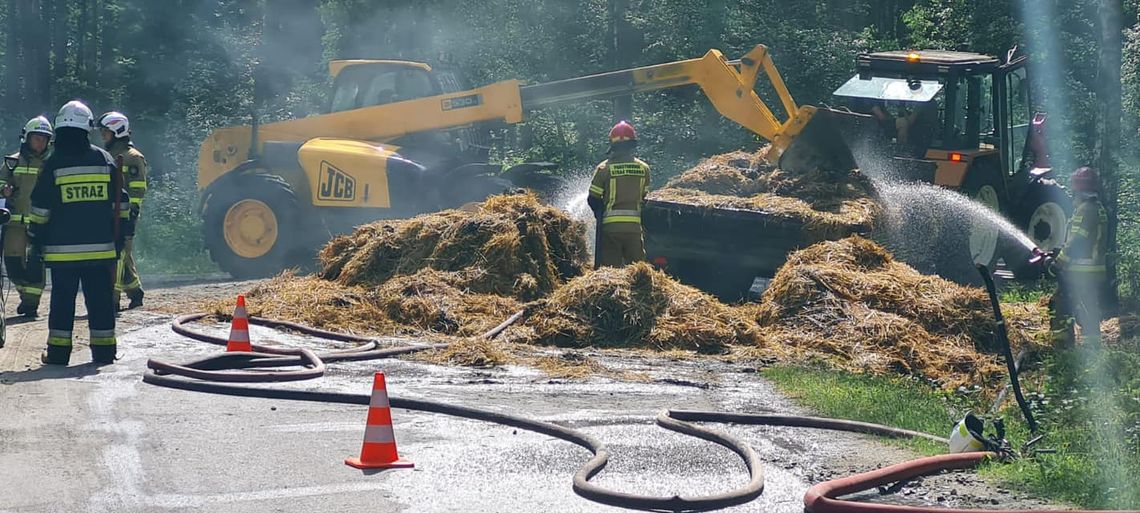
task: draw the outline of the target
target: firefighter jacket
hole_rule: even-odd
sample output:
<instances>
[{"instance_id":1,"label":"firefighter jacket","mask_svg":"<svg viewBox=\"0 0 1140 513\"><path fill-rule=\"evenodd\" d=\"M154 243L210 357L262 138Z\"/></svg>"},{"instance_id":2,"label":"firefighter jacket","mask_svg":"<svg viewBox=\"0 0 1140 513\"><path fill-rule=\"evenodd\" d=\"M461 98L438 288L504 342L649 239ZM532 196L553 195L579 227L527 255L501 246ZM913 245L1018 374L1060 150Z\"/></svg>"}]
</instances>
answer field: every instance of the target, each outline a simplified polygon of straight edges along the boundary
<instances>
[{"instance_id":1,"label":"firefighter jacket","mask_svg":"<svg viewBox=\"0 0 1140 513\"><path fill-rule=\"evenodd\" d=\"M597 167L590 187L589 198L591 206L597 206L596 212L600 212L600 221L603 231L614 233L641 231L641 210L650 179L650 167L644 161L631 157L615 157L600 163Z\"/></svg>"},{"instance_id":2,"label":"firefighter jacket","mask_svg":"<svg viewBox=\"0 0 1140 513\"><path fill-rule=\"evenodd\" d=\"M132 211L137 218L147 189L147 176L149 169L144 155L134 147L132 142L122 139L116 139L106 148L113 158L122 157L122 166L120 170L124 178L126 187L130 198L130 202L133 207Z\"/></svg>"},{"instance_id":3,"label":"firefighter jacket","mask_svg":"<svg viewBox=\"0 0 1140 513\"><path fill-rule=\"evenodd\" d=\"M1087 196L1079 199L1069 223L1067 239L1056 260L1062 271L1073 273L1106 273L1105 259L1107 248L1107 213L1096 196Z\"/></svg>"},{"instance_id":4,"label":"firefighter jacket","mask_svg":"<svg viewBox=\"0 0 1140 513\"><path fill-rule=\"evenodd\" d=\"M92 145L88 149L77 154L64 155L57 151L45 161L33 192L29 220L29 235L39 248L45 264L49 266L69 266L114 262L125 237L133 234L133 226L130 220L130 204L126 191L116 184L122 183L111 156L104 150ZM117 203L120 211L114 211Z\"/></svg>"},{"instance_id":5,"label":"firefighter jacket","mask_svg":"<svg viewBox=\"0 0 1140 513\"><path fill-rule=\"evenodd\" d=\"M4 158L4 163L0 171L0 187L7 186L12 186L12 195L8 198L7 207L11 213L11 223L24 223L31 206L31 195L37 180L38 174L47 152L37 156L32 154L24 148L20 151Z\"/></svg>"}]
</instances>

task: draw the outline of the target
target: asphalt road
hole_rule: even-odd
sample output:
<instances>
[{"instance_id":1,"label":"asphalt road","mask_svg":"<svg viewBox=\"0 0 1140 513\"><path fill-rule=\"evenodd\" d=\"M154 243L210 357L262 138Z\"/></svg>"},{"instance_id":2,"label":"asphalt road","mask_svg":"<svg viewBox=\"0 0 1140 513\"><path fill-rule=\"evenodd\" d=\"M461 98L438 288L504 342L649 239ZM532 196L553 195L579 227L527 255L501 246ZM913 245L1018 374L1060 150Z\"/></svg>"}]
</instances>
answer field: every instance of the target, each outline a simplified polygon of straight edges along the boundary
<instances>
[{"instance_id":1,"label":"asphalt road","mask_svg":"<svg viewBox=\"0 0 1140 513\"><path fill-rule=\"evenodd\" d=\"M358 455L364 430L365 407L216 396L156 387L140 382L147 357L188 361L221 349L175 336L169 328L171 313L190 298L231 295L247 288L240 284L188 285L150 293L148 309L126 312L120 319L121 361L109 366L92 367L86 348L77 351L69 368L41 368L37 358L46 338L46 320L8 326L8 345L0 352L0 512L132 512L427 511L618 511L577 497L571 490L571 476L590 455L582 448L548 437L497 425L405 410L393 410L395 432L401 455L415 462L416 469L367 474L344 465L343 458ZM608 366L648 374L649 381L622 382L608 379L552 380L536 369L514 366L490 371L436 366L413 361L391 360L335 364L323 379L289 385L302 389L368 393L373 371L384 370L393 395L433 399L527 415L585 430L609 445L614 457L596 481L623 492L692 495L728 490L749 480L741 462L727 449L654 427L652 417L664 407L737 411L799 412L746 365L711 361L680 361L618 354L596 356ZM729 511L802 512L802 496L810 484L914 457L908 450L857 435L782 428L719 426L748 440L765 459L766 491L759 500ZM884 499L955 506L986 504L995 496L1005 505L1039 505L1004 493L965 474L927 480L919 491ZM253 340L302 344L300 339L254 327Z\"/></svg>"}]
</instances>

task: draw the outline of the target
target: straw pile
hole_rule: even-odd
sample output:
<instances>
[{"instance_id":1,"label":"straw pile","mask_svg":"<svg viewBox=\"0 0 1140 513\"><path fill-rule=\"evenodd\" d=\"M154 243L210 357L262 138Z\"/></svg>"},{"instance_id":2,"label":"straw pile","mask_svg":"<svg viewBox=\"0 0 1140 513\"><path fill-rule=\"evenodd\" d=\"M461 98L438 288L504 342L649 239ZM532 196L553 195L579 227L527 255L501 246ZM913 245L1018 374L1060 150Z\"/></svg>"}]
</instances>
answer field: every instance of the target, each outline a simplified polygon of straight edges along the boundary
<instances>
[{"instance_id":1,"label":"straw pile","mask_svg":"<svg viewBox=\"0 0 1140 513\"><path fill-rule=\"evenodd\" d=\"M855 371L916 375L938 381L947 387L988 382L1000 378L1002 372L994 331L996 324L991 316L988 298L981 289L960 286L937 277L922 275L903 263L897 262L881 247L860 237L820 243L790 255L787 264L776 274L758 310L758 322L765 327L762 347L789 356L820 356L838 367ZM1016 346L1041 344L1023 334L1021 329L1014 329L1011 338ZM1032 314L1021 313L1021 323Z\"/></svg>"},{"instance_id":2,"label":"straw pile","mask_svg":"<svg viewBox=\"0 0 1140 513\"><path fill-rule=\"evenodd\" d=\"M575 347L647 347L661 350L684 349L709 353L720 352L729 344L756 343L756 326L754 320L741 310L722 304L711 296L679 283L644 262L622 268L603 268L573 280L560 288L548 298L533 303L523 330L511 330L514 339L523 342Z\"/></svg>"},{"instance_id":3,"label":"straw pile","mask_svg":"<svg viewBox=\"0 0 1140 513\"><path fill-rule=\"evenodd\" d=\"M454 286L473 292L532 300L550 293L560 284L584 272L587 261L587 248L584 236L585 227L554 207L542 205L533 193L493 196L471 212L454 210L419 216L409 220L385 220L359 227L351 234L334 238L320 253L320 277L348 286L384 284L394 277L412 275L426 268L456 273Z\"/></svg>"},{"instance_id":4,"label":"straw pile","mask_svg":"<svg viewBox=\"0 0 1140 513\"><path fill-rule=\"evenodd\" d=\"M701 161L698 165L669 181L664 188L650 193L650 199L714 208L728 208L757 211L790 218L804 224L803 244L840 238L870 231L881 217L883 212L870 181L856 170L844 172L830 172L817 169L806 173L793 174L767 165L762 158L766 148L754 153L736 152L719 155Z\"/></svg>"},{"instance_id":5,"label":"straw pile","mask_svg":"<svg viewBox=\"0 0 1140 513\"><path fill-rule=\"evenodd\" d=\"M287 272L257 286L247 293L250 315L288 320L329 330L390 335L416 335L427 333L460 336L472 336L484 333L522 307L515 299L489 294L466 293L460 286L467 280L462 273L449 273L426 269L412 275L396 277L378 287L347 286L313 276L300 276ZM229 316L233 307L228 300L211 304L209 310L220 316Z\"/></svg>"}]
</instances>

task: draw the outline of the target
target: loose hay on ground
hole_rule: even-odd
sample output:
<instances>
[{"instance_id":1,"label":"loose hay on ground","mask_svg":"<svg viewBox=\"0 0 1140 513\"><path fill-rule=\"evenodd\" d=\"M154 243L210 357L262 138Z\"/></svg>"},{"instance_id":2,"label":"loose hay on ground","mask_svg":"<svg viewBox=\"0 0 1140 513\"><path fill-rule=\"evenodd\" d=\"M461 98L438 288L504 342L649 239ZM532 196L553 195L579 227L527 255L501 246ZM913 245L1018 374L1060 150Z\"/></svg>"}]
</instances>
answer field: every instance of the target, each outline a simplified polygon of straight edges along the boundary
<instances>
[{"instance_id":1,"label":"loose hay on ground","mask_svg":"<svg viewBox=\"0 0 1140 513\"><path fill-rule=\"evenodd\" d=\"M556 208L544 205L532 194L510 194L489 198L473 212L453 210L419 216L409 220L385 220L359 227L354 233L335 238L320 252L321 277L346 285L380 285L397 276L410 275L429 268L439 271L463 273L461 287L473 292L513 297L523 300L532 300L549 293L566 280L581 275L587 267L587 249L584 226Z\"/></svg>"},{"instance_id":2,"label":"loose hay on ground","mask_svg":"<svg viewBox=\"0 0 1140 513\"><path fill-rule=\"evenodd\" d=\"M622 268L603 268L573 280L560 288L548 298L532 304L524 329L507 331L507 336L519 341L573 347L646 347L664 350L680 348L704 352L719 352L728 344L750 343L755 340L756 327L753 320L706 294L677 282L645 263L639 263Z\"/></svg>"},{"instance_id":3,"label":"loose hay on ground","mask_svg":"<svg viewBox=\"0 0 1140 513\"><path fill-rule=\"evenodd\" d=\"M996 323L991 316L987 296L982 289L960 286L937 277L923 275L894 259L882 248L860 236L820 243L792 254L773 280L758 310L757 321L766 328L761 347L791 357L820 356L840 368L856 371L911 374L933 379L952 389L964 383L991 382L1003 375L994 334ZM1027 336L1014 326L1011 330L1011 341L1018 346L1034 347L1042 343Z\"/></svg>"},{"instance_id":4,"label":"loose hay on ground","mask_svg":"<svg viewBox=\"0 0 1140 513\"><path fill-rule=\"evenodd\" d=\"M287 272L257 286L247 294L250 315L291 320L324 329L365 334L390 335L416 335L428 333L461 336L480 335L522 307L515 299L492 295L466 293L457 286L467 278L455 274L426 269L412 275L395 278L376 288L348 286L311 276L298 276ZM232 313L232 305L228 301L215 303L210 310L226 317Z\"/></svg>"},{"instance_id":5,"label":"loose hay on ground","mask_svg":"<svg viewBox=\"0 0 1140 513\"><path fill-rule=\"evenodd\" d=\"M442 365L456 365L469 367L488 368L515 362L516 358L506 351L502 344L498 342L479 337L468 337L453 341L445 349L431 350L415 354L412 358L416 360Z\"/></svg>"},{"instance_id":6,"label":"loose hay on ground","mask_svg":"<svg viewBox=\"0 0 1140 513\"><path fill-rule=\"evenodd\" d=\"M758 211L793 218L804 224L804 243L840 238L870 231L884 214L870 181L856 170L841 172L817 170L795 174L769 166L761 158L766 148L756 153L736 152L711 157L668 182L665 187L649 194L649 199L713 208L727 208Z\"/></svg>"}]
</instances>

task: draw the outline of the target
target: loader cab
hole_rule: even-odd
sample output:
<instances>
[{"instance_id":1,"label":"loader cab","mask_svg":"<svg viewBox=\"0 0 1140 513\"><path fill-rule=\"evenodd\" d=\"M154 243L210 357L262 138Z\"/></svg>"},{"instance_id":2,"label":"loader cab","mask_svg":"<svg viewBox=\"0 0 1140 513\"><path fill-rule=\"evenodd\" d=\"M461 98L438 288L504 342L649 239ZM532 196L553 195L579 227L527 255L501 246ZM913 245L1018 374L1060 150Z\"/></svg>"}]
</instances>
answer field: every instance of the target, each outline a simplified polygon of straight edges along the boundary
<instances>
[{"instance_id":1,"label":"loader cab","mask_svg":"<svg viewBox=\"0 0 1140 513\"><path fill-rule=\"evenodd\" d=\"M985 157L993 159L1002 176L1009 176L1029 166L1026 149L1031 120L1029 90L1024 57L1011 58L1005 63L994 57L975 53L927 50L915 52L893 51L859 55L857 63L858 73L835 92L836 101L854 111L869 114L875 119L882 137L892 139L895 156L933 161L939 164L934 176L920 177L950 187L962 187L966 178L965 168L961 166L947 167L944 163L967 163Z\"/></svg>"},{"instance_id":2,"label":"loader cab","mask_svg":"<svg viewBox=\"0 0 1140 513\"><path fill-rule=\"evenodd\" d=\"M384 105L415 99L467 90L467 85L457 71L447 68L435 68L425 63L393 60L337 60L330 63L330 74L334 77L333 88L327 112L333 113ZM428 168L453 167L472 162L485 162L489 151L489 137L484 130L469 126L446 130L415 133L393 140L383 142L399 147L401 154Z\"/></svg>"},{"instance_id":3,"label":"loader cab","mask_svg":"<svg viewBox=\"0 0 1140 513\"><path fill-rule=\"evenodd\" d=\"M1016 54L1016 47L1002 59L977 53L933 50L876 52L857 56L857 74L835 91L835 101L849 110L836 112L857 131L843 131L854 151L861 166L872 174L881 169L888 179L929 182L957 190L1015 223L1040 248L1057 248L1064 242L1066 218L1071 207L1064 190L1050 178L1043 130L1044 114L1033 114L1025 57ZM1018 244L1010 244L992 223L969 221L966 259L951 255L945 260L966 263L970 258L991 267L1000 256L1019 278L1030 274L1023 266L1027 251ZM939 263L943 276L976 274L970 265L944 273Z\"/></svg>"},{"instance_id":4,"label":"loader cab","mask_svg":"<svg viewBox=\"0 0 1140 513\"><path fill-rule=\"evenodd\" d=\"M338 112L386 104L440 94L445 91L433 75L433 69L428 64L405 61L374 60L339 60L330 62L330 74L334 76L333 91L327 112Z\"/></svg>"}]
</instances>

